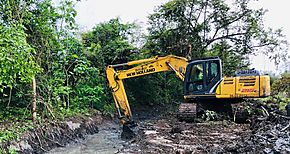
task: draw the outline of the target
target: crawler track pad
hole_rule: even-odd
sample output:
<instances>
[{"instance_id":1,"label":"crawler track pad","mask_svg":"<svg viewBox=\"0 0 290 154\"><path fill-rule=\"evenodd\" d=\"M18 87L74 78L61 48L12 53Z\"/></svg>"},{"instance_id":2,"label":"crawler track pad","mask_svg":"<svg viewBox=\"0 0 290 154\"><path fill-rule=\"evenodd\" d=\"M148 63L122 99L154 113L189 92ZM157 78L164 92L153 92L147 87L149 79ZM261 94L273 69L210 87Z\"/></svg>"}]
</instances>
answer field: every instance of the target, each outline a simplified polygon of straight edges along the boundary
<instances>
[{"instance_id":1,"label":"crawler track pad","mask_svg":"<svg viewBox=\"0 0 290 154\"><path fill-rule=\"evenodd\" d=\"M194 122L196 118L196 103L181 103L179 107L179 110L177 114L177 117L179 121L192 122Z\"/></svg>"}]
</instances>

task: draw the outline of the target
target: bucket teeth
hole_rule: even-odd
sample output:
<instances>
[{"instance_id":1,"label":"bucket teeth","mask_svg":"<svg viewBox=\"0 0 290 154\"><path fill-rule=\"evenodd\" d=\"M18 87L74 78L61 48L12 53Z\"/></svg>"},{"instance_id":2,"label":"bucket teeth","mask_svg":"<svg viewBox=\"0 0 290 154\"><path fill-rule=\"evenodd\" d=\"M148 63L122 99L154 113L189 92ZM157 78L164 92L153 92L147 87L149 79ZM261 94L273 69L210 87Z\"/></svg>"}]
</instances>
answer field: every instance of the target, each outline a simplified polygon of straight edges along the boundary
<instances>
[{"instance_id":1,"label":"bucket teeth","mask_svg":"<svg viewBox=\"0 0 290 154\"><path fill-rule=\"evenodd\" d=\"M177 117L179 121L192 122L194 122L196 118L196 103L181 103L179 107L179 111L178 112Z\"/></svg>"}]
</instances>

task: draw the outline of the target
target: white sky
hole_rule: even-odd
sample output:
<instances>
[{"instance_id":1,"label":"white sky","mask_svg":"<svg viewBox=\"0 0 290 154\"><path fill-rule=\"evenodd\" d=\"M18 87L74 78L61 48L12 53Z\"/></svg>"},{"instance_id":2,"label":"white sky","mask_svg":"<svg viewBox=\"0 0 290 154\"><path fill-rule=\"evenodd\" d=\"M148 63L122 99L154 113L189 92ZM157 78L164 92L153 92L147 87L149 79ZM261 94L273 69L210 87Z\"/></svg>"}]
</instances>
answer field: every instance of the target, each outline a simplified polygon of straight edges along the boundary
<instances>
[{"instance_id":1,"label":"white sky","mask_svg":"<svg viewBox=\"0 0 290 154\"><path fill-rule=\"evenodd\" d=\"M170 0L83 0L76 5L77 14L76 21L79 25L81 31L89 30L97 24L97 23L104 22L116 17L120 17L123 22L136 22L143 27L145 27L147 22L147 17L156 7L169 1ZM265 17L265 26L275 28L273 29L282 28L283 32L287 37L288 42L290 43L290 24L289 20L290 10L289 8L290 4L290 0L260 0L260 2L255 2L252 6L258 8L263 7L268 10ZM275 67L273 62L270 62L268 58L264 55L259 55L257 56L251 56L252 63L251 67L253 67L259 70L266 71L268 70L276 72L277 71Z\"/></svg>"},{"instance_id":2,"label":"white sky","mask_svg":"<svg viewBox=\"0 0 290 154\"><path fill-rule=\"evenodd\" d=\"M153 13L153 9L169 0L83 0L76 5L77 14L76 21L80 26L82 30L87 30L92 28L98 23L108 21L113 18L120 17L123 22L136 22L142 26L145 26L147 21L147 16L151 13Z\"/></svg>"},{"instance_id":3,"label":"white sky","mask_svg":"<svg viewBox=\"0 0 290 154\"><path fill-rule=\"evenodd\" d=\"M289 44L290 44L290 24L289 19L290 11L289 7L290 5L290 1L288 0L260 0L259 2L254 2L253 7L259 8L263 7L263 8L269 10L266 14L264 19L264 23L266 27L270 27L275 29L282 28L284 36L285 34L287 39ZM268 70L272 71L276 73L280 72L282 70L277 70L277 69L274 64L274 62L271 62L267 57L267 56L261 54L259 55L251 58L252 60L252 66L260 70L266 71ZM290 71L290 64L285 64L288 65L288 71ZM290 62L288 58L288 63ZM287 52L290 54L290 51Z\"/></svg>"}]
</instances>

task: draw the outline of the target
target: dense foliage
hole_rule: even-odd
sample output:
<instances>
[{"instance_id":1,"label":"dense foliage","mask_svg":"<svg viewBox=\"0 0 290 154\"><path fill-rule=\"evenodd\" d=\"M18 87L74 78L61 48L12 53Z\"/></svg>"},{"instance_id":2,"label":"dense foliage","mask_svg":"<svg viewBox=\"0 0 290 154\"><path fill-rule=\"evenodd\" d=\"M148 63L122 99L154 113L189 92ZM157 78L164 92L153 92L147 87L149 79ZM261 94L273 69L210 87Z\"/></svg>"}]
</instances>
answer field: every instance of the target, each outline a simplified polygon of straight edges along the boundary
<instances>
[{"instance_id":1,"label":"dense foliage","mask_svg":"<svg viewBox=\"0 0 290 154\"><path fill-rule=\"evenodd\" d=\"M290 104L290 73L288 72L286 72L282 74L281 77L278 78L274 80L272 85L271 87L272 93L272 97L270 98L273 102L277 102L279 104L280 108L281 109L285 109L285 107L289 102Z\"/></svg>"},{"instance_id":2,"label":"dense foliage","mask_svg":"<svg viewBox=\"0 0 290 154\"><path fill-rule=\"evenodd\" d=\"M76 11L74 7L77 1L73 0L65 0L56 5L52 0L6 0L0 2L0 66L1 114L3 119L12 115L21 115L22 119L30 116L31 90L31 80L35 77L37 86L37 111L40 118L57 118L78 113L88 113L90 109L96 109L105 113L113 111L114 106L105 76L105 69L108 64L114 64L160 55L172 54L186 57L190 59L207 56L219 56L223 59L224 74L229 75L233 73L236 68L246 68L249 63L247 58L250 54L254 54L261 50L277 60L284 55L285 48L283 48L286 43L280 30L266 30L263 26L263 16L265 12L263 9L255 10L248 8L249 0L226 1L222 0L173 0L159 7L154 13L149 16L149 22L148 35L140 41L137 31L138 25L130 23L123 23L118 18L102 23L96 24L92 30L79 34L75 21ZM177 79L174 74L166 72L125 81L129 99L136 104L167 104L180 101L182 97L182 82Z\"/></svg>"},{"instance_id":3,"label":"dense foliage","mask_svg":"<svg viewBox=\"0 0 290 154\"><path fill-rule=\"evenodd\" d=\"M30 82L33 77L34 77L36 73L40 72L40 68L36 63L32 54L36 51L27 43L26 39L26 35L24 32L24 28L20 25L14 25L8 26L0 25L0 58L1 56L0 65L0 70L1 74L0 79L0 89L2 93L6 87L12 88L18 83L25 83Z\"/></svg>"},{"instance_id":4,"label":"dense foliage","mask_svg":"<svg viewBox=\"0 0 290 154\"><path fill-rule=\"evenodd\" d=\"M282 93L288 97L290 97L290 73L288 72L286 72L282 74L280 78L275 80L272 85L272 90L273 94L277 94Z\"/></svg>"},{"instance_id":5,"label":"dense foliage","mask_svg":"<svg viewBox=\"0 0 290 154\"><path fill-rule=\"evenodd\" d=\"M103 100L104 96L104 91L100 83L103 78L101 78L99 69L92 66L85 53L82 42L77 37L77 27L74 20L76 13L74 6L77 1L69 0L62 1L57 7L51 0L37 0L19 1L10 0L6 1L1 1L1 18L0 22L1 26L1 58L1 88L3 90L2 102L6 102L9 97L10 110L19 111L18 107L27 109L29 113L31 97L30 93L31 89L31 79L35 76L37 85L37 94L38 114L44 116L53 118L68 114L75 112L82 112L92 108L103 109L106 104ZM14 91L6 89L8 87Z\"/></svg>"}]
</instances>

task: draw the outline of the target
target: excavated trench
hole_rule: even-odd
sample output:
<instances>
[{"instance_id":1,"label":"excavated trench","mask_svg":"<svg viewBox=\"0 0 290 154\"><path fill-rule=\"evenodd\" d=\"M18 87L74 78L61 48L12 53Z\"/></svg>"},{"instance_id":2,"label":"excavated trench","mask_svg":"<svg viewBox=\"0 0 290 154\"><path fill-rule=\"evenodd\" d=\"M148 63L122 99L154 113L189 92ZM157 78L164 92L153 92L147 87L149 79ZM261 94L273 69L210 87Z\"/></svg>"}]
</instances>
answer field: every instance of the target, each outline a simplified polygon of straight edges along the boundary
<instances>
[{"instance_id":1,"label":"excavated trench","mask_svg":"<svg viewBox=\"0 0 290 154\"><path fill-rule=\"evenodd\" d=\"M277 113L270 109L263 107L264 112L252 116L249 123L239 124L229 121L208 121L200 123L189 123L178 121L173 113L167 113L163 114L160 110L147 109L143 111L137 111L138 115L134 115L137 117L137 134L132 140L122 140L120 136L121 132L119 125L116 123L107 124L99 127L99 133L87 137L86 139L79 143L70 145L68 147L55 149L49 152L51 154L69 153L73 154L88 153L86 154L113 153L125 154L130 153L136 154L143 153L151 153L155 154L164 153L177 153L181 154L194 153L290 153L290 118L281 113Z\"/></svg>"},{"instance_id":2,"label":"excavated trench","mask_svg":"<svg viewBox=\"0 0 290 154\"><path fill-rule=\"evenodd\" d=\"M164 153L178 153L182 154L191 153L290 153L290 118L274 109L258 106L254 106L262 110L253 111L254 113L246 124L238 124L228 120L220 121L206 121L199 123L189 123L177 121L175 113L163 112L162 108L154 109L147 108L143 110L134 111L137 123L136 136L129 140L121 140L121 128L116 120L102 120L99 115L94 118L66 121L64 126L60 126L64 129L61 133L52 134L59 131L47 127L48 132L42 131L35 131L38 132L39 140L35 135L28 139L26 145L30 151L19 151L19 153L37 153L60 154L64 153L71 154L106 154L117 153L121 154L134 153L151 153L155 154ZM64 137L59 141L56 134ZM45 136L53 141L45 140ZM48 135L41 136L41 133Z\"/></svg>"},{"instance_id":3,"label":"excavated trench","mask_svg":"<svg viewBox=\"0 0 290 154\"><path fill-rule=\"evenodd\" d=\"M121 130L118 124L114 122L105 122L107 123L103 123L100 127L98 127L99 132L95 134L89 135L88 134L84 140L80 140L79 142L70 144L65 147L56 148L48 152L47 154L99 154L112 154L118 152L118 150L123 148L123 146L126 142L120 139Z\"/></svg>"},{"instance_id":4,"label":"excavated trench","mask_svg":"<svg viewBox=\"0 0 290 154\"><path fill-rule=\"evenodd\" d=\"M272 117L267 120L257 121L253 124L238 124L228 121L215 121L199 123L190 123L180 122L172 115L164 115L144 120L138 121L138 129L137 136L130 140L123 141L120 137L120 127L115 123L109 125L103 126L99 128L99 133L87 136L87 138L79 143L70 145L64 148L58 148L48 152L51 154L59 154L63 153L76 154L109 154L113 153L124 154L131 153L135 154L144 153L144 154L151 153L155 154L164 153L177 153L181 154L194 153L290 153L290 139L289 128L286 123L290 121L282 117L271 119Z\"/></svg>"}]
</instances>

